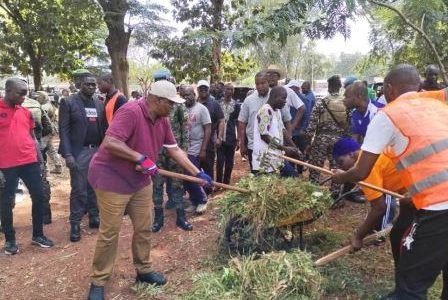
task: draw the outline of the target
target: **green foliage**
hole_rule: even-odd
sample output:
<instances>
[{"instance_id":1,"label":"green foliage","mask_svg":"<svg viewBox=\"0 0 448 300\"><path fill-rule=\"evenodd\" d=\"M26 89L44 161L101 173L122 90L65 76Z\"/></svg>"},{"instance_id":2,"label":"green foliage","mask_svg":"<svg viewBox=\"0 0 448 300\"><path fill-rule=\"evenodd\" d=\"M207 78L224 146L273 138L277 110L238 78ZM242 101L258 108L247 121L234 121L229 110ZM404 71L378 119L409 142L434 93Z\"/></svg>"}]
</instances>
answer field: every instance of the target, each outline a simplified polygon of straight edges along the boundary
<instances>
[{"instance_id":1,"label":"green foliage","mask_svg":"<svg viewBox=\"0 0 448 300\"><path fill-rule=\"evenodd\" d=\"M223 51L221 59L221 77L222 81L227 82L233 82L238 81L251 73L255 69L257 65L254 59L250 56L246 56L240 53L232 53L228 51Z\"/></svg>"},{"instance_id":2,"label":"green foliage","mask_svg":"<svg viewBox=\"0 0 448 300\"><path fill-rule=\"evenodd\" d=\"M145 283L138 283L131 287L131 288L137 295L138 300L139 299L151 299L161 294L162 292L162 288L157 286L153 284L153 285Z\"/></svg>"},{"instance_id":3,"label":"green foliage","mask_svg":"<svg viewBox=\"0 0 448 300\"><path fill-rule=\"evenodd\" d=\"M290 253L282 252L275 252L263 255L259 257L252 256L235 258L230 261L228 268L227 266L210 273L203 273L198 275L194 280L193 290L186 295L183 299L187 300L206 299L220 299L224 300L237 299L241 300L246 299L252 299L256 300L261 299L283 300L292 299L296 300L317 299L321 296L321 277L318 271L314 267L309 254L297 250Z\"/></svg>"},{"instance_id":4,"label":"green foliage","mask_svg":"<svg viewBox=\"0 0 448 300\"><path fill-rule=\"evenodd\" d=\"M5 73L19 72L25 75L33 74L36 88L40 88L42 74L43 70L48 74L68 74L71 70L83 66L86 59L99 54L101 50L96 42L96 30L101 27L101 13L96 5L91 0L35 0L31 1L5 0L0 3L0 13L2 17L0 23L0 37L2 41L0 48L0 72Z\"/></svg>"},{"instance_id":5,"label":"green foliage","mask_svg":"<svg viewBox=\"0 0 448 300\"><path fill-rule=\"evenodd\" d=\"M416 66L423 72L425 65L437 63L435 57L430 50L427 44L420 35L406 24L396 13L384 8L373 5L368 8L375 24L372 28L370 38L373 48L371 53L374 58L389 58L389 64L394 65L400 63L410 63ZM422 2L418 0L410 0L408 1L397 1L394 5L414 24L423 29L435 46L441 56L443 64L448 68L448 26L446 20L448 13L448 2L441 0L431 0Z\"/></svg>"},{"instance_id":6,"label":"green foliage","mask_svg":"<svg viewBox=\"0 0 448 300\"><path fill-rule=\"evenodd\" d=\"M305 0L274 1L275 5L273 6L271 1L250 1L236 0L232 2L236 12L230 17L233 35L233 43L238 47L245 46L258 40L271 39L279 41L283 45L286 43L289 36L297 35L303 33L310 39L331 38L338 32L348 37L349 33L346 21L351 16L353 7L344 1L336 0L318 0L320 1Z\"/></svg>"}]
</instances>

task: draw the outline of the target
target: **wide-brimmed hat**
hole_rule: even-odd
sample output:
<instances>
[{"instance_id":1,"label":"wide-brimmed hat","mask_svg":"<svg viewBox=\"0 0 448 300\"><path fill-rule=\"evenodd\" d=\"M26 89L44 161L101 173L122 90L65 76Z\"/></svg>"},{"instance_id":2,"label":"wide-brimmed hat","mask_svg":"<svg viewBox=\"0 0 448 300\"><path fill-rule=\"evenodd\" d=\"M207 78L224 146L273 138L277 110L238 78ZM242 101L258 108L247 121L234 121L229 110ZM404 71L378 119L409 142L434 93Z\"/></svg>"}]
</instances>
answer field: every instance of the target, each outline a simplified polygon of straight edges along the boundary
<instances>
[{"instance_id":1,"label":"wide-brimmed hat","mask_svg":"<svg viewBox=\"0 0 448 300\"><path fill-rule=\"evenodd\" d=\"M165 80L161 80L153 83L149 92L149 94L159 97L168 99L176 103L183 103L186 101L177 95L177 91L175 85L169 81Z\"/></svg>"},{"instance_id":2,"label":"wide-brimmed hat","mask_svg":"<svg viewBox=\"0 0 448 300\"><path fill-rule=\"evenodd\" d=\"M284 69L274 64L272 64L267 67L267 68L262 71L265 72L274 72L279 74L280 78L280 80L285 78L286 77L286 73Z\"/></svg>"}]
</instances>

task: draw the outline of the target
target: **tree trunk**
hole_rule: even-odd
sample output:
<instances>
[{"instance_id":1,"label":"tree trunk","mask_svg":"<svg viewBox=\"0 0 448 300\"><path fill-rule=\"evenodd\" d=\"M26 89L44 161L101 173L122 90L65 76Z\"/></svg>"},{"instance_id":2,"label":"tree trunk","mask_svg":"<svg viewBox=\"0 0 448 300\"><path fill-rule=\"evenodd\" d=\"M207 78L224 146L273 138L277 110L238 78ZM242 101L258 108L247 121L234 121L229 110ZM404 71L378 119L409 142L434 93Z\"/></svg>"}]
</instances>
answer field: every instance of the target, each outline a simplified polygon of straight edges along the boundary
<instances>
[{"instance_id":1,"label":"tree trunk","mask_svg":"<svg viewBox=\"0 0 448 300\"><path fill-rule=\"evenodd\" d=\"M129 6L126 0L111 1L99 0L99 2L104 12L104 19L108 29L109 34L105 41L111 60L111 68L115 86L118 89L128 97L129 97L128 81L129 71L129 65L127 59L127 53L131 31L125 31L125 16L129 9Z\"/></svg>"},{"instance_id":2,"label":"tree trunk","mask_svg":"<svg viewBox=\"0 0 448 300\"><path fill-rule=\"evenodd\" d=\"M106 40L106 44L109 54L111 58L111 69L114 80L115 87L128 97L129 95L128 81L129 71L129 65L127 59L128 39L125 37L118 38L119 36L118 34L114 34L113 31L109 30L109 35Z\"/></svg>"},{"instance_id":3,"label":"tree trunk","mask_svg":"<svg viewBox=\"0 0 448 300\"><path fill-rule=\"evenodd\" d=\"M211 77L211 82L215 82L221 79L221 38L213 38L212 51ZM213 31L217 33L221 33L222 29L222 22L223 4L223 0L212 0L213 10Z\"/></svg>"}]
</instances>

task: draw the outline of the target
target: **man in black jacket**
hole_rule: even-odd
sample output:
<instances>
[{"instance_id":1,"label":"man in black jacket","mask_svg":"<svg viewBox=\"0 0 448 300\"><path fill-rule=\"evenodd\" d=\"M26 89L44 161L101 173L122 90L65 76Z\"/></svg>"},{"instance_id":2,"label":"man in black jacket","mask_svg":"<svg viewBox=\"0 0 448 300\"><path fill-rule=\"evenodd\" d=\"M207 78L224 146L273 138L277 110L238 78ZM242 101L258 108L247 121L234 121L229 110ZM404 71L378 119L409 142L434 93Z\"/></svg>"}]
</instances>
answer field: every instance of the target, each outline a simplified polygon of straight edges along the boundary
<instances>
[{"instance_id":1,"label":"man in black jacket","mask_svg":"<svg viewBox=\"0 0 448 300\"><path fill-rule=\"evenodd\" d=\"M80 81L80 92L71 96L66 100L61 100L59 111L59 132L60 140L59 153L63 156L70 171L71 182L70 205L70 220L71 226L70 241L75 242L81 240L80 223L84 214L88 211L89 217L89 224L90 228L99 228L99 223L98 210L94 191L88 183L87 178L88 167L91 159L96 152L105 135L106 125L104 104L94 97L96 86L96 78L91 74L85 74Z\"/></svg>"}]
</instances>

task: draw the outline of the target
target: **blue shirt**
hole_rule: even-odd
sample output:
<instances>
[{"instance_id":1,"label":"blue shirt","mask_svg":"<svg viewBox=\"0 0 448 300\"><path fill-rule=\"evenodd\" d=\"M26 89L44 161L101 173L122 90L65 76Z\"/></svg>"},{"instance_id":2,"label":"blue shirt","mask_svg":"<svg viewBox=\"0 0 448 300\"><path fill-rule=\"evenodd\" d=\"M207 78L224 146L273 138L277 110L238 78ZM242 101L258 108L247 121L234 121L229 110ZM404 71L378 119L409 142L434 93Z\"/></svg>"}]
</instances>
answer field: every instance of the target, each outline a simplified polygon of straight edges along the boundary
<instances>
[{"instance_id":1,"label":"blue shirt","mask_svg":"<svg viewBox=\"0 0 448 300\"><path fill-rule=\"evenodd\" d=\"M353 134L358 134L362 136L363 137L365 137L368 125L372 119L382 107L384 107L385 106L381 103L377 102L369 102L366 113L363 115L358 111L356 109L354 110L353 111L351 122L351 129Z\"/></svg>"},{"instance_id":2,"label":"blue shirt","mask_svg":"<svg viewBox=\"0 0 448 300\"><path fill-rule=\"evenodd\" d=\"M293 132L293 136L297 136L299 134L300 130L306 130L308 127L310 122L312 111L316 102L315 96L313 92L311 91L310 91L306 94L298 93L299 98L301 99L305 106L305 109L304 114L301 121L300 127L294 130ZM297 113L297 109L291 108L291 114L292 118L294 118L296 113Z\"/></svg>"}]
</instances>

